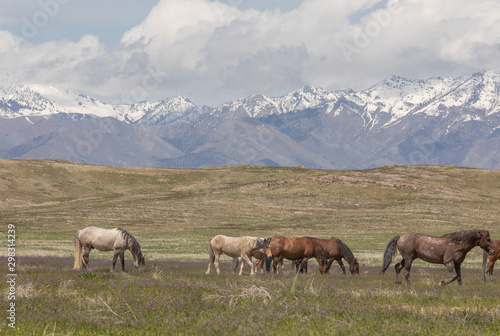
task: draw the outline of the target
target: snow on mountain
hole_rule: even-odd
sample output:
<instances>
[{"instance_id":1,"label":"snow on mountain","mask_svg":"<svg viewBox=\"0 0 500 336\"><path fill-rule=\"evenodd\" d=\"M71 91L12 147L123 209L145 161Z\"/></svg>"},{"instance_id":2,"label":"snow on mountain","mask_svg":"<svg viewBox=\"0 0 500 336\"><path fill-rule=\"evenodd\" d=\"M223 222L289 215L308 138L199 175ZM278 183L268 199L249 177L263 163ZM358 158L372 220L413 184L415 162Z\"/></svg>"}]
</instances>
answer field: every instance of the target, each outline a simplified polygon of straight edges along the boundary
<instances>
[{"instance_id":1,"label":"snow on mountain","mask_svg":"<svg viewBox=\"0 0 500 336\"><path fill-rule=\"evenodd\" d=\"M347 90L331 92L318 87L307 86L279 97L270 97L260 94L254 95L226 103L214 108L195 105L185 97L179 96L157 101L146 101L128 105L111 105L85 95L52 86L22 83L12 75L4 74L0 76L0 118L12 118L20 116L48 116L60 113L87 115L98 117L112 117L128 123L141 123L151 125L163 125L174 122L187 122L207 113L218 118L248 117L257 118L312 109L317 109L326 114L332 113L339 117L345 109L361 114L367 125L385 127L395 124L410 114L437 116L452 108L457 108L480 111L482 116L500 112L499 96L500 92L500 71L484 70L476 73L455 78L442 77L419 80L393 75L367 89L359 91Z\"/></svg>"}]
</instances>

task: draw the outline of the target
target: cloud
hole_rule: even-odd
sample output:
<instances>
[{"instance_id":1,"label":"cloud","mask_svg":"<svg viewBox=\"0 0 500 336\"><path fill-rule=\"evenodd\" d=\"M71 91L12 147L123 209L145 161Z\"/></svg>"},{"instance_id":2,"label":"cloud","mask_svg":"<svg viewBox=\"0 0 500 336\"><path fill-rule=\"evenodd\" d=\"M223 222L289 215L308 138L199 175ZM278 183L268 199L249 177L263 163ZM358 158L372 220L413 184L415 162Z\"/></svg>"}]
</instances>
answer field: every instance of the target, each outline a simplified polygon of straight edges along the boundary
<instances>
[{"instance_id":1,"label":"cloud","mask_svg":"<svg viewBox=\"0 0 500 336\"><path fill-rule=\"evenodd\" d=\"M317 85L329 90L349 88L358 89L366 88L392 73L414 77L455 76L485 68L500 68L500 4L496 1L477 1L459 0L443 2L431 0L348 1L304 0L300 6L287 11L273 10L239 9L228 2L201 0L161 0L141 23L124 33L120 43L116 48L110 49L95 36L87 35L76 42L64 40L47 42L36 45L7 31L0 31L0 67L5 71L14 70L23 78L79 90L106 99L127 102L143 99L157 99L180 94L190 97L195 103L216 105L228 100L256 93L279 95L306 84Z\"/></svg>"}]
</instances>

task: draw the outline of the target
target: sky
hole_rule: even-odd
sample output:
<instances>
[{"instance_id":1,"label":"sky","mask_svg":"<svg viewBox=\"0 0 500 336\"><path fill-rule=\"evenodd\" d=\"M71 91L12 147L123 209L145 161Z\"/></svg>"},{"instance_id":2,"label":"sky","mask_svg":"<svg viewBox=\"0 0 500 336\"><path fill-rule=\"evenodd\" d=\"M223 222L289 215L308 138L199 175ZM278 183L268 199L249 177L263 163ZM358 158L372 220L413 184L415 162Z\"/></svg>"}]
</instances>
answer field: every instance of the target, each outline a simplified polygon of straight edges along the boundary
<instances>
[{"instance_id":1,"label":"sky","mask_svg":"<svg viewBox=\"0 0 500 336\"><path fill-rule=\"evenodd\" d=\"M113 104L128 104L146 100L156 100L182 95L198 105L217 106L225 102L259 93L273 97L282 95L307 85L318 86L330 91L346 89L363 90L392 74L418 79L445 76L456 77L486 69L500 70L500 0L357 0L348 1L316 0L118 0L0 0L0 73L14 74L24 82L48 85L81 92Z\"/></svg>"}]
</instances>

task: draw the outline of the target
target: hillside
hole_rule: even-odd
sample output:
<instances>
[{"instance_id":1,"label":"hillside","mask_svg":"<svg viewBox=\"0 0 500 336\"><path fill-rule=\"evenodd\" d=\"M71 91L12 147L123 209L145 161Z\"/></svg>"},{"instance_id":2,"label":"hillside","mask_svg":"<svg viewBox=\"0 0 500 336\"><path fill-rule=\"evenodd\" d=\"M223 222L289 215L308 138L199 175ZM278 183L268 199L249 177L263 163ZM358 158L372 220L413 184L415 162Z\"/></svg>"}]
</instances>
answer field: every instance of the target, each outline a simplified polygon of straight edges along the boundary
<instances>
[{"instance_id":1,"label":"hillside","mask_svg":"<svg viewBox=\"0 0 500 336\"><path fill-rule=\"evenodd\" d=\"M130 231L138 238L148 259L206 260L208 238L216 234L268 236L275 235L333 237L341 238L351 247L362 263L378 265L387 241L396 234L413 231L431 234L441 234L465 229L480 228L489 230L494 238L500 239L500 171L460 168L452 166L389 166L360 171L312 170L299 167L292 168L248 166L244 165L202 169L127 168L78 164L62 161L30 160L0 160L0 221L5 228L7 223L14 223L17 228L18 255L35 256L72 256L74 232L86 226L121 227ZM466 262L478 262L481 252L477 249ZM94 257L108 258L107 253L95 253Z\"/></svg>"}]
</instances>

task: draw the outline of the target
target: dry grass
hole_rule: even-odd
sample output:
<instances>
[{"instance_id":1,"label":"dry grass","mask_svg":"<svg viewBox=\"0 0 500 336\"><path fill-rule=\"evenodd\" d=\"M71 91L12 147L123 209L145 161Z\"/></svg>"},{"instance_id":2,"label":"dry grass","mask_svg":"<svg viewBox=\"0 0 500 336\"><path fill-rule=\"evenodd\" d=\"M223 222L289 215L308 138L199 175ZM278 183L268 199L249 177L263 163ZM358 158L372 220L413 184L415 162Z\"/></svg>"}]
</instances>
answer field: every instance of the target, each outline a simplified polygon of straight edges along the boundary
<instances>
[{"instance_id":1,"label":"dry grass","mask_svg":"<svg viewBox=\"0 0 500 336\"><path fill-rule=\"evenodd\" d=\"M16 226L18 252L23 255L71 257L74 235L77 230L90 225L105 227L122 227L133 233L143 246L143 251L148 259L206 260L208 239L216 234L270 236L274 235L332 237L340 238L351 248L362 264L378 265L387 241L396 234L413 231L431 234L441 234L466 229L481 228L489 230L497 240L500 235L500 171L471 169L448 166L389 166L360 171L313 170L297 168L238 166L188 170L92 166L58 161L32 160L0 160L0 222L5 225L13 222ZM477 265L481 259L481 252L476 248L466 260L466 265ZM91 258L111 258L110 254L92 252Z\"/></svg>"}]
</instances>

